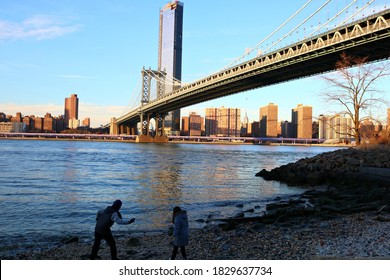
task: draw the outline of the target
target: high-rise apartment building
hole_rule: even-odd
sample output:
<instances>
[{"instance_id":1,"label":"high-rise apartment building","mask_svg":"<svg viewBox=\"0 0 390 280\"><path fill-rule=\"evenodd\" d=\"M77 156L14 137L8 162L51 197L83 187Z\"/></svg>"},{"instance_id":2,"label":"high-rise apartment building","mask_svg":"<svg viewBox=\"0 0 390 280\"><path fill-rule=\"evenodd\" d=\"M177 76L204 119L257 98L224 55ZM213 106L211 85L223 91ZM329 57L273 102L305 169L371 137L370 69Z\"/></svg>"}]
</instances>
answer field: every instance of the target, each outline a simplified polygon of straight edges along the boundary
<instances>
[{"instance_id":1,"label":"high-rise apartment building","mask_svg":"<svg viewBox=\"0 0 390 280\"><path fill-rule=\"evenodd\" d=\"M219 123L218 121L219 134L221 134L225 136L238 137L240 136L241 132L241 120L240 109L236 108L226 108L222 107L220 110Z\"/></svg>"},{"instance_id":2,"label":"high-rise apartment building","mask_svg":"<svg viewBox=\"0 0 390 280\"><path fill-rule=\"evenodd\" d=\"M319 130L319 139L349 139L352 137L353 129L353 123L352 119L348 116L342 116L338 115L330 116L320 115L318 120Z\"/></svg>"},{"instance_id":3,"label":"high-rise apartment building","mask_svg":"<svg viewBox=\"0 0 390 280\"><path fill-rule=\"evenodd\" d=\"M260 108L260 137L277 137L278 135L278 107L277 105L273 103L269 103L268 105Z\"/></svg>"},{"instance_id":4,"label":"high-rise apartment building","mask_svg":"<svg viewBox=\"0 0 390 280\"><path fill-rule=\"evenodd\" d=\"M251 131L249 135L253 137L260 137L260 122L253 122L251 125Z\"/></svg>"},{"instance_id":5,"label":"high-rise apartment building","mask_svg":"<svg viewBox=\"0 0 390 280\"><path fill-rule=\"evenodd\" d=\"M188 136L189 134L189 118L188 116L184 116L182 117L181 130L182 134L180 135Z\"/></svg>"},{"instance_id":6,"label":"high-rise apartment building","mask_svg":"<svg viewBox=\"0 0 390 280\"><path fill-rule=\"evenodd\" d=\"M80 121L77 119L73 118L69 120L68 124L68 128L73 129L77 129L80 125Z\"/></svg>"},{"instance_id":7,"label":"high-rise apartment building","mask_svg":"<svg viewBox=\"0 0 390 280\"><path fill-rule=\"evenodd\" d=\"M182 64L182 41L183 19L184 4L178 1L172 1L164 6L160 11L159 43L158 64L158 70L163 71L167 73L165 92L172 92L176 87L170 77L181 80ZM166 118L165 127L170 127L173 134L178 134L180 130L180 109L170 112Z\"/></svg>"},{"instance_id":8,"label":"high-rise apartment building","mask_svg":"<svg viewBox=\"0 0 390 280\"><path fill-rule=\"evenodd\" d=\"M204 131L204 118L194 112L190 112L189 116L186 116L182 117L182 135L191 136L201 136L203 131Z\"/></svg>"},{"instance_id":9,"label":"high-rise apartment building","mask_svg":"<svg viewBox=\"0 0 390 280\"><path fill-rule=\"evenodd\" d=\"M204 129L204 118L194 112L191 112L189 118L189 135L192 136L201 136Z\"/></svg>"},{"instance_id":10,"label":"high-rise apartment building","mask_svg":"<svg viewBox=\"0 0 390 280\"><path fill-rule=\"evenodd\" d=\"M292 123L293 122L283 121L280 123L281 129L281 137L286 138L293 138L294 132L293 134Z\"/></svg>"},{"instance_id":11,"label":"high-rise apartment building","mask_svg":"<svg viewBox=\"0 0 390 280\"><path fill-rule=\"evenodd\" d=\"M291 137L294 138L312 138L312 108L311 106L307 106L300 104L298 104L296 108L292 109L292 133Z\"/></svg>"},{"instance_id":12,"label":"high-rise apartment building","mask_svg":"<svg viewBox=\"0 0 390 280\"><path fill-rule=\"evenodd\" d=\"M206 136L215 135L219 134L218 133L218 109L216 108L206 108L205 113L205 132Z\"/></svg>"},{"instance_id":13,"label":"high-rise apartment building","mask_svg":"<svg viewBox=\"0 0 390 280\"><path fill-rule=\"evenodd\" d=\"M205 125L206 136L215 135L236 137L240 137L241 127L241 120L240 109L236 108L227 108L221 107L223 108L206 108Z\"/></svg>"},{"instance_id":14,"label":"high-rise apartment building","mask_svg":"<svg viewBox=\"0 0 390 280\"><path fill-rule=\"evenodd\" d=\"M64 114L65 118L65 123L69 128L69 121L71 121L75 119L77 120L78 118L78 110L79 100L77 96L77 94L72 94L69 98L65 98L65 110Z\"/></svg>"},{"instance_id":15,"label":"high-rise apartment building","mask_svg":"<svg viewBox=\"0 0 390 280\"><path fill-rule=\"evenodd\" d=\"M82 123L82 126L89 128L90 126L90 118L88 117L89 118L85 118Z\"/></svg>"},{"instance_id":16,"label":"high-rise apartment building","mask_svg":"<svg viewBox=\"0 0 390 280\"><path fill-rule=\"evenodd\" d=\"M30 117L31 116L24 116L23 118L23 122L26 126L26 132L29 132L34 126L34 116Z\"/></svg>"},{"instance_id":17,"label":"high-rise apartment building","mask_svg":"<svg viewBox=\"0 0 390 280\"><path fill-rule=\"evenodd\" d=\"M39 117L35 117L34 120L34 129L32 129L36 132L42 132L43 130L43 122L44 122L43 118Z\"/></svg>"},{"instance_id":18,"label":"high-rise apartment building","mask_svg":"<svg viewBox=\"0 0 390 280\"><path fill-rule=\"evenodd\" d=\"M11 118L11 122L22 122L22 116L21 112L17 112L16 115L17 116L12 116Z\"/></svg>"},{"instance_id":19,"label":"high-rise apartment building","mask_svg":"<svg viewBox=\"0 0 390 280\"><path fill-rule=\"evenodd\" d=\"M55 132L56 125L55 120L51 115L50 113L46 113L46 114L43 120L43 130L46 132Z\"/></svg>"}]
</instances>

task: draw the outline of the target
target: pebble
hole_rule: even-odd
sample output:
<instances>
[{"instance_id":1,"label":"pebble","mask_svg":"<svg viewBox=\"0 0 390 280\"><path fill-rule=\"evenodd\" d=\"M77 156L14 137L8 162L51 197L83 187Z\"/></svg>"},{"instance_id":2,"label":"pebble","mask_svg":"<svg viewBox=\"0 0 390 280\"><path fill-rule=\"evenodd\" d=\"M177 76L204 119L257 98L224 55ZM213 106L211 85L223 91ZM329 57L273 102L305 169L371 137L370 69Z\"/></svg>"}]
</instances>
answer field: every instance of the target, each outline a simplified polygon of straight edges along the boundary
<instances>
[{"instance_id":1,"label":"pebble","mask_svg":"<svg viewBox=\"0 0 390 280\"><path fill-rule=\"evenodd\" d=\"M330 220L319 222L313 219L296 221L293 226L283 226L276 224L266 225L248 222L239 225L236 229L229 231L224 231L214 226L190 231L190 243L186 248L188 259L199 260L222 260L226 259L241 260L258 260L262 259L271 260L301 260L324 259L390 259L390 219L379 219L373 211L348 215L341 215ZM172 237L167 234L150 234L139 237L129 236L117 240L118 254L119 258L125 260L169 260L172 248ZM92 244L70 243L47 251L41 252L28 251L18 255L16 259L39 260L79 260L88 258ZM103 240L98 256L102 259L110 260L110 250ZM134 242L136 237L140 243L130 248L127 244L130 239ZM181 258L179 253L177 259Z\"/></svg>"}]
</instances>

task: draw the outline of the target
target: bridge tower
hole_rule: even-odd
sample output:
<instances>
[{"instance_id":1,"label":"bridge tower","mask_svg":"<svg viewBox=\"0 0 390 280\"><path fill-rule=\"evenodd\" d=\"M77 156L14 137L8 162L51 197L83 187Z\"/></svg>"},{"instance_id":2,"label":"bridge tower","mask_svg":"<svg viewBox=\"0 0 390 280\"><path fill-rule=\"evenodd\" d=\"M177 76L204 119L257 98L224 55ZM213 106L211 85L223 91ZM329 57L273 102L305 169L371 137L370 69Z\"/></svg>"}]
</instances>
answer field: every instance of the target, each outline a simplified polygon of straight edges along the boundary
<instances>
[{"instance_id":1,"label":"bridge tower","mask_svg":"<svg viewBox=\"0 0 390 280\"><path fill-rule=\"evenodd\" d=\"M163 113L157 112L145 114L142 110L142 107L149 103L151 101L152 81L154 78L156 81L156 91L155 95L156 99L158 99L164 96L166 87L165 83L166 77L166 73L162 71L158 71L149 69L147 71L144 67L141 72L142 76L141 103L140 111L141 129L141 134L139 137L139 142L164 142L168 141L167 137L164 134L164 120L167 113L165 112ZM155 120L156 129L155 134L152 135L150 131L150 124L151 119Z\"/></svg>"}]
</instances>

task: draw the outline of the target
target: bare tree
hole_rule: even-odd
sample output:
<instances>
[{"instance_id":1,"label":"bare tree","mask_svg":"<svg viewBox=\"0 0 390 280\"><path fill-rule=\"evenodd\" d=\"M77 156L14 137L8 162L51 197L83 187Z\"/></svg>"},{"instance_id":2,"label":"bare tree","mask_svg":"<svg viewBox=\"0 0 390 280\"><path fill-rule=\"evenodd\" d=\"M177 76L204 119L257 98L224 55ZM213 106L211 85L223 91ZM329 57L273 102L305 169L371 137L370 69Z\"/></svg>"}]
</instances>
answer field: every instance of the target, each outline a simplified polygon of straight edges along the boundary
<instances>
[{"instance_id":1,"label":"bare tree","mask_svg":"<svg viewBox=\"0 0 390 280\"><path fill-rule=\"evenodd\" d=\"M360 130L360 125L361 121L371 115L374 110L387 103L380 91L375 86L380 79L390 75L390 71L388 63L368 63L367 57L354 57L343 53L336 65L337 70L334 75L329 74L322 77L330 86L329 90L324 93L324 98L327 103L338 103L344 110L338 114L343 115L347 115L352 119L351 136L356 139L356 145L360 144L362 134Z\"/></svg>"}]
</instances>

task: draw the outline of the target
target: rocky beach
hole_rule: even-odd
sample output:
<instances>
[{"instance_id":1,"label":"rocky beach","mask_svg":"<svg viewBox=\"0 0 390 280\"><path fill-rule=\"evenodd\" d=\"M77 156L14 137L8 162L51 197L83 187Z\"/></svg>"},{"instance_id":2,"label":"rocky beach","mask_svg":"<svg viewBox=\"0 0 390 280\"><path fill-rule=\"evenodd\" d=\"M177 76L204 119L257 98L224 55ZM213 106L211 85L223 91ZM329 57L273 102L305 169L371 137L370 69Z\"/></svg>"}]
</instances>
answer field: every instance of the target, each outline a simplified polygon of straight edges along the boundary
<instances>
[{"instance_id":1,"label":"rocky beach","mask_svg":"<svg viewBox=\"0 0 390 280\"><path fill-rule=\"evenodd\" d=\"M375 146L377 147L352 148L321 154L312 158L307 158L268 171L263 169L255 176L260 176L267 180L278 180L288 183L291 187L304 185L308 188L303 194L292 196L287 199L276 198L274 202L267 205L266 210L261 216L247 217L245 213L254 209L246 209L244 205L237 205L237 215L228 219L220 220L209 219L202 222L205 228L190 230L190 244L187 249L189 259L199 260L218 259L267 259L271 260L330 259L390 259L390 243L389 239L390 225L390 179L389 175L390 161L390 149L386 146ZM167 233L151 234L130 233L117 239L118 254L120 259L133 260L165 260L170 258L172 237ZM64 260L77 260L88 259L92 244L80 243L77 237L73 237L56 247L49 250L33 251L24 251L11 259L47 260L51 259ZM103 240L99 255L101 259L110 259L110 251Z\"/></svg>"}]
</instances>

